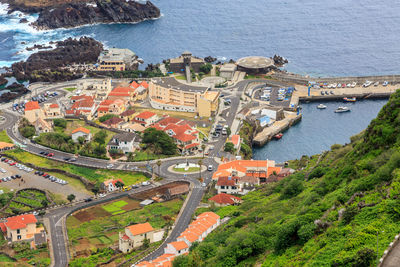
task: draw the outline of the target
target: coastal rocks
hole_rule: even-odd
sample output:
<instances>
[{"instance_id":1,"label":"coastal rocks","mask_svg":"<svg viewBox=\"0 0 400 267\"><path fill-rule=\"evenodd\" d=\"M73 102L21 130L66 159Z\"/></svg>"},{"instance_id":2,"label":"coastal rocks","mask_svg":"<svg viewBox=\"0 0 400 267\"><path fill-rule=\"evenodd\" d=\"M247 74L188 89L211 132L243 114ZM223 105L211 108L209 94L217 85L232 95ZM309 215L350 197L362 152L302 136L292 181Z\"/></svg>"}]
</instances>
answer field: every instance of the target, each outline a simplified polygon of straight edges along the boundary
<instances>
[{"instance_id":1,"label":"coastal rocks","mask_svg":"<svg viewBox=\"0 0 400 267\"><path fill-rule=\"evenodd\" d=\"M207 63L212 63L216 61L218 59L210 56L208 56L204 58L204 61Z\"/></svg>"},{"instance_id":2,"label":"coastal rocks","mask_svg":"<svg viewBox=\"0 0 400 267\"><path fill-rule=\"evenodd\" d=\"M0 75L0 86L3 86L7 84L8 82L8 80L2 75Z\"/></svg>"},{"instance_id":3,"label":"coastal rocks","mask_svg":"<svg viewBox=\"0 0 400 267\"><path fill-rule=\"evenodd\" d=\"M76 64L86 64L95 63L100 53L103 49L103 45L92 38L86 37L82 37L79 39L74 39L70 38L63 41L57 42L57 47L54 49L46 51L40 51L31 55L25 62L21 61L13 64L12 67L13 76L19 80L29 80L30 82L41 81L49 82L62 81L79 78L83 75L67 67Z\"/></svg>"},{"instance_id":4,"label":"coastal rocks","mask_svg":"<svg viewBox=\"0 0 400 267\"><path fill-rule=\"evenodd\" d=\"M19 23L28 23L28 20L25 18L23 18L19 20Z\"/></svg>"},{"instance_id":5,"label":"coastal rocks","mask_svg":"<svg viewBox=\"0 0 400 267\"><path fill-rule=\"evenodd\" d=\"M13 83L2 90L3 93L0 96L0 103L9 102L17 97L18 97L30 91L22 84L17 83Z\"/></svg>"},{"instance_id":6,"label":"coastal rocks","mask_svg":"<svg viewBox=\"0 0 400 267\"><path fill-rule=\"evenodd\" d=\"M36 49L40 50L45 49L50 49L53 47L51 46L45 46L36 44L32 47L30 47L26 48L27 51L31 51Z\"/></svg>"},{"instance_id":7,"label":"coastal rocks","mask_svg":"<svg viewBox=\"0 0 400 267\"><path fill-rule=\"evenodd\" d=\"M283 66L283 65L288 63L288 60L283 57L282 57L278 55L274 55L272 59L273 59L274 63L275 66L279 67Z\"/></svg>"},{"instance_id":8,"label":"coastal rocks","mask_svg":"<svg viewBox=\"0 0 400 267\"><path fill-rule=\"evenodd\" d=\"M153 4L149 1L143 4L136 1L116 0L96 0L92 1L85 1L63 4L44 9L40 12L37 20L32 24L39 29L45 29L68 28L75 27L83 25L101 23L135 23L150 19L154 19L160 17L160 10Z\"/></svg>"}]
</instances>

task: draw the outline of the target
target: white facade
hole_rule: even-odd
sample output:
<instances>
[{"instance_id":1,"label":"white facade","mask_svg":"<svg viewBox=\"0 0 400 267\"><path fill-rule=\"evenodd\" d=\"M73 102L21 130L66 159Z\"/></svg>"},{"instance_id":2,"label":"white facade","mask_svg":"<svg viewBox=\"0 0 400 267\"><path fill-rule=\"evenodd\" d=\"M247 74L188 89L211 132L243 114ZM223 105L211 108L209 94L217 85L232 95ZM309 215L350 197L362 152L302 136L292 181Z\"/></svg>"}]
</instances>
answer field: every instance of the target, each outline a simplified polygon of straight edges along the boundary
<instances>
[{"instance_id":1,"label":"white facade","mask_svg":"<svg viewBox=\"0 0 400 267\"><path fill-rule=\"evenodd\" d=\"M189 248L187 245L186 248L180 249L179 250L172 245L174 242L172 243L168 243L166 248L164 249L164 253L167 254L181 255L186 253L189 252ZM179 242L184 242L182 241L181 241Z\"/></svg>"},{"instance_id":2,"label":"white facade","mask_svg":"<svg viewBox=\"0 0 400 267\"><path fill-rule=\"evenodd\" d=\"M261 115L263 116L267 116L275 120L276 120L277 115L277 111L268 109L262 109L261 111Z\"/></svg>"},{"instance_id":3,"label":"white facade","mask_svg":"<svg viewBox=\"0 0 400 267\"><path fill-rule=\"evenodd\" d=\"M72 134L72 140L76 143L78 142L78 138L80 137L84 137L86 142L90 142L91 138L91 134L90 133L88 134L81 131L79 131Z\"/></svg>"},{"instance_id":4,"label":"white facade","mask_svg":"<svg viewBox=\"0 0 400 267\"><path fill-rule=\"evenodd\" d=\"M163 104L159 102L155 101L154 101L150 98L149 98L151 106L156 109L167 110L175 111L188 112L196 112L196 107L180 105L175 105Z\"/></svg>"}]
</instances>

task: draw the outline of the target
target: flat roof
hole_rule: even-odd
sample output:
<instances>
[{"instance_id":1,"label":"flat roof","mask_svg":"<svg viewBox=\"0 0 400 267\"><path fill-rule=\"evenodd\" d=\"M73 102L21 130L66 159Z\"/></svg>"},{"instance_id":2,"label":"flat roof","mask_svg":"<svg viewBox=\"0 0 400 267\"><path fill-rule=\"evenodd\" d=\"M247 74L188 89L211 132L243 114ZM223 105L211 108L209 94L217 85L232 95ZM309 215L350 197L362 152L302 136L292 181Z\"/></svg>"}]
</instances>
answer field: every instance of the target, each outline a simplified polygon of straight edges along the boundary
<instances>
[{"instance_id":1,"label":"flat roof","mask_svg":"<svg viewBox=\"0 0 400 267\"><path fill-rule=\"evenodd\" d=\"M160 86L165 88L169 88L177 90L192 92L205 92L210 87L202 86L195 86L187 84L182 83L176 80L176 79L172 77L169 77L165 78L156 78L152 79L152 82Z\"/></svg>"},{"instance_id":2,"label":"flat roof","mask_svg":"<svg viewBox=\"0 0 400 267\"><path fill-rule=\"evenodd\" d=\"M246 57L240 58L237 62L237 64L238 66L250 69L255 69L266 68L272 66L274 62L273 61L271 58L264 57L258 56L249 56L251 57Z\"/></svg>"}]
</instances>

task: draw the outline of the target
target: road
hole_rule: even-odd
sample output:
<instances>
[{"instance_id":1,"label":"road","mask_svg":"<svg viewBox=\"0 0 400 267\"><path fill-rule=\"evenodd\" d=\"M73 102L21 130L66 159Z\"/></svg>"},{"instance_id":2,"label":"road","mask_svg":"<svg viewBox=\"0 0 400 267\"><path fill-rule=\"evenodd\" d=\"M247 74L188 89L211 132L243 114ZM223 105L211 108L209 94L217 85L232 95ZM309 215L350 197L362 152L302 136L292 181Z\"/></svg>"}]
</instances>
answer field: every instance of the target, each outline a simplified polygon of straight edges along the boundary
<instances>
[{"instance_id":1,"label":"road","mask_svg":"<svg viewBox=\"0 0 400 267\"><path fill-rule=\"evenodd\" d=\"M164 244L145 258L151 260L163 254L166 244L175 240L186 228L190 222L194 213L202 198L204 189L198 179L199 175L198 173L182 175L169 172L168 167L179 163L186 162L187 158L178 158L180 159L163 160L159 175L164 178L163 183L180 180L191 182L192 190L186 204L181 211L181 215L175 223L174 228ZM69 206L63 207L49 211L45 218L49 219L52 248L54 259L54 266L61 267L67 266L69 258L66 236L65 221L66 216L75 210L86 207L89 204L82 202L71 207ZM39 156L41 151L48 151L54 153L53 160L62 161L66 157L71 157L71 154L48 148L31 142L21 136L16 128L17 123L20 118L20 114L9 111L11 104L3 106L3 116L7 119L0 127L1 129L5 129L10 138L21 144L27 144L22 148L26 151ZM244 90L248 84L258 80L245 80L228 89L232 89L230 108L225 118L227 126L231 127L239 108L240 99ZM214 147L207 158L203 159L203 165L213 165L215 170L218 165L214 158L223 148L225 142L225 138L221 137L213 143ZM78 161L67 164L72 164L96 168L106 168L109 161L105 160L79 156ZM113 169L126 170L131 170L136 167L145 166L148 162L119 162L114 164ZM126 196L127 192L121 192L90 202L90 206L115 198L120 198ZM60 89L69 86L74 86L75 84L70 82L68 85L57 85L44 87L41 91ZM213 172L204 171L201 175L207 185L210 182ZM141 188L129 192L134 193L145 189ZM188 159L189 162L197 162L198 160L192 159ZM155 160L150 163L155 165Z\"/></svg>"}]
</instances>

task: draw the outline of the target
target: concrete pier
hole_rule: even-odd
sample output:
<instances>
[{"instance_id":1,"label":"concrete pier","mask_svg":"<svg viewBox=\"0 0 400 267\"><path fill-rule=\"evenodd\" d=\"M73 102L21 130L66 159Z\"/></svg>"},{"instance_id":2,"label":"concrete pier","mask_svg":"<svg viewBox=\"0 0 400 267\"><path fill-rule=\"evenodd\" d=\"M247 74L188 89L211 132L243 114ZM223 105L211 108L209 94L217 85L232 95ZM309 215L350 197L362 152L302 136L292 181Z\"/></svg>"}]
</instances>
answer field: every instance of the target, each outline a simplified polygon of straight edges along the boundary
<instances>
[{"instance_id":1,"label":"concrete pier","mask_svg":"<svg viewBox=\"0 0 400 267\"><path fill-rule=\"evenodd\" d=\"M273 136L288 129L290 127L295 124L301 120L302 116L301 114L297 115L297 113L291 112L285 112L285 119L284 119L280 121L276 121L273 125L269 127L265 127L261 132L257 133L255 137L253 139L253 145L258 146L262 146L264 145L273 138Z\"/></svg>"}]
</instances>

